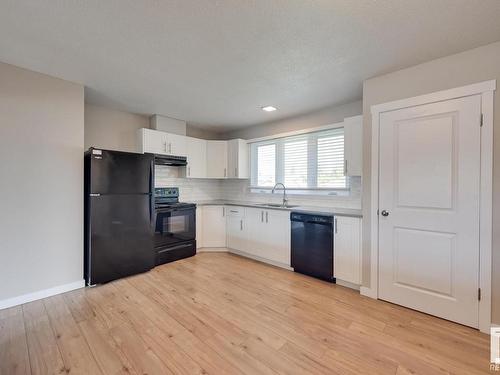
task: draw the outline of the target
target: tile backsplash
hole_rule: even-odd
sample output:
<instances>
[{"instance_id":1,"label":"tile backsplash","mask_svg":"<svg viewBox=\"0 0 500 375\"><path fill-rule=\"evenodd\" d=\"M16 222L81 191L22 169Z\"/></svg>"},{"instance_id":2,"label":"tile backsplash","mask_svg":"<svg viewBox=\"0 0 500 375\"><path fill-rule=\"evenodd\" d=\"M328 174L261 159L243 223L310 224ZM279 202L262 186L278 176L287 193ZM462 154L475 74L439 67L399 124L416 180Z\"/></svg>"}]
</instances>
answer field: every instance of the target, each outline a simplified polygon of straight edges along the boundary
<instances>
[{"instance_id":1,"label":"tile backsplash","mask_svg":"<svg viewBox=\"0 0 500 375\"><path fill-rule=\"evenodd\" d=\"M155 187L179 187L179 200L185 202L207 200L222 199L221 190L221 180L217 179L191 179L179 177L182 168L163 166L156 166L155 171Z\"/></svg>"},{"instance_id":2,"label":"tile backsplash","mask_svg":"<svg viewBox=\"0 0 500 375\"><path fill-rule=\"evenodd\" d=\"M223 199L256 202L277 203L281 202L282 196L282 191L274 195L262 193L251 193L249 190L249 180L228 179L224 180L220 179L189 179L181 177L182 173L182 169L177 167L157 166L155 173L155 187L179 187L180 196L179 199L184 202ZM346 208L353 208L357 209L361 208L361 177L350 177L351 194L347 197L343 196L317 196L319 197L311 196L289 195L289 203L298 205L319 206Z\"/></svg>"}]
</instances>

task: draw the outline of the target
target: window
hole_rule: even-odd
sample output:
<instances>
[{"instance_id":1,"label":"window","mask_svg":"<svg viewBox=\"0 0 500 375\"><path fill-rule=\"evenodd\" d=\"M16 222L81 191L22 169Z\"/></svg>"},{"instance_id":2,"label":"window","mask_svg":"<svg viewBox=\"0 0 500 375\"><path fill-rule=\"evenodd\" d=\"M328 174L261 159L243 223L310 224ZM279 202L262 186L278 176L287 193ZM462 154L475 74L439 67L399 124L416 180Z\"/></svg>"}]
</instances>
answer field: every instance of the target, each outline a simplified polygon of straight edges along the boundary
<instances>
[{"instance_id":1,"label":"window","mask_svg":"<svg viewBox=\"0 0 500 375\"><path fill-rule=\"evenodd\" d=\"M284 185L291 188L308 188L308 161L307 157L308 149L308 145L307 139L302 140L284 141Z\"/></svg>"},{"instance_id":2,"label":"window","mask_svg":"<svg viewBox=\"0 0 500 375\"><path fill-rule=\"evenodd\" d=\"M257 186L274 186L275 182L275 162L276 148L275 144L270 144L266 145L262 145L257 147Z\"/></svg>"},{"instance_id":3,"label":"window","mask_svg":"<svg viewBox=\"0 0 500 375\"><path fill-rule=\"evenodd\" d=\"M278 182L283 182L288 189L300 192L343 190L347 189L347 179L344 174L344 129L342 127L305 134L252 143L251 148L251 187L255 190L265 190L271 188Z\"/></svg>"}]
</instances>

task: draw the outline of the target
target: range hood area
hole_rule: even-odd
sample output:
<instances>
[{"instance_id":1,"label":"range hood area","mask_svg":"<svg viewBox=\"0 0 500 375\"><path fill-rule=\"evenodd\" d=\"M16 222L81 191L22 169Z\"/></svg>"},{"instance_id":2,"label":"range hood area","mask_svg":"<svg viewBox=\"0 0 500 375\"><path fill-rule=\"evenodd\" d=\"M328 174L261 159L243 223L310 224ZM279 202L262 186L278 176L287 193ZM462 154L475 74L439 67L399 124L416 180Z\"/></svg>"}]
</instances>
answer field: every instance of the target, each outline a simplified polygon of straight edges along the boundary
<instances>
[{"instance_id":1,"label":"range hood area","mask_svg":"<svg viewBox=\"0 0 500 375\"><path fill-rule=\"evenodd\" d=\"M154 164L156 165L171 166L186 166L187 164L187 157L183 156L166 155L156 154L155 155L154 160Z\"/></svg>"}]
</instances>

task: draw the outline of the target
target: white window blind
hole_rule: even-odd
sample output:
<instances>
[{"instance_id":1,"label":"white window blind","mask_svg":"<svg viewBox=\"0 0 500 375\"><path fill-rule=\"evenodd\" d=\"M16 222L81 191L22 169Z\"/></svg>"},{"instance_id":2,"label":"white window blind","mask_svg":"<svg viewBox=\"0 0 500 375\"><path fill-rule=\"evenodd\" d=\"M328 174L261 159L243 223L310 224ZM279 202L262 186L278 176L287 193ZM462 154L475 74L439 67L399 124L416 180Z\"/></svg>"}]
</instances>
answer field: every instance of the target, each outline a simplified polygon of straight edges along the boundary
<instances>
[{"instance_id":1,"label":"white window blind","mask_svg":"<svg viewBox=\"0 0 500 375\"><path fill-rule=\"evenodd\" d=\"M317 139L317 188L346 188L346 179L344 175L344 129L340 128L321 134Z\"/></svg>"},{"instance_id":2,"label":"white window blind","mask_svg":"<svg viewBox=\"0 0 500 375\"><path fill-rule=\"evenodd\" d=\"M340 127L301 135L274 139L261 142L251 143L251 187L260 188L268 188L279 182L284 183L288 190L338 190L347 189L347 179L344 174L344 128Z\"/></svg>"},{"instance_id":3,"label":"white window blind","mask_svg":"<svg viewBox=\"0 0 500 375\"><path fill-rule=\"evenodd\" d=\"M257 145L257 185L263 187L274 186L275 182L275 175L276 145L274 144Z\"/></svg>"},{"instance_id":4,"label":"white window blind","mask_svg":"<svg viewBox=\"0 0 500 375\"><path fill-rule=\"evenodd\" d=\"M307 139L284 141L284 185L290 188L308 188L308 160L307 156L308 152L308 142Z\"/></svg>"}]
</instances>

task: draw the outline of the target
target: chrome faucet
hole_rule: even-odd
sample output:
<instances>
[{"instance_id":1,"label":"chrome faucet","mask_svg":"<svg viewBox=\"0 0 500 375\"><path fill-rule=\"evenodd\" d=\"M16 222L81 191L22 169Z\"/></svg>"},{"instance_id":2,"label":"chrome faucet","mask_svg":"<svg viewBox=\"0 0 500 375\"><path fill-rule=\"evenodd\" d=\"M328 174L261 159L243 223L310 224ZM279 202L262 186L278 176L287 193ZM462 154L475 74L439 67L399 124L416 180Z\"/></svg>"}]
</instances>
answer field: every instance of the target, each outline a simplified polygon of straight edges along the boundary
<instances>
[{"instance_id":1,"label":"chrome faucet","mask_svg":"<svg viewBox=\"0 0 500 375\"><path fill-rule=\"evenodd\" d=\"M281 185L283 189L283 200L282 207L287 207L288 200L287 197L286 192L286 188L284 184L282 183L276 183L272 190L272 194L274 194L275 191L278 186Z\"/></svg>"}]
</instances>

